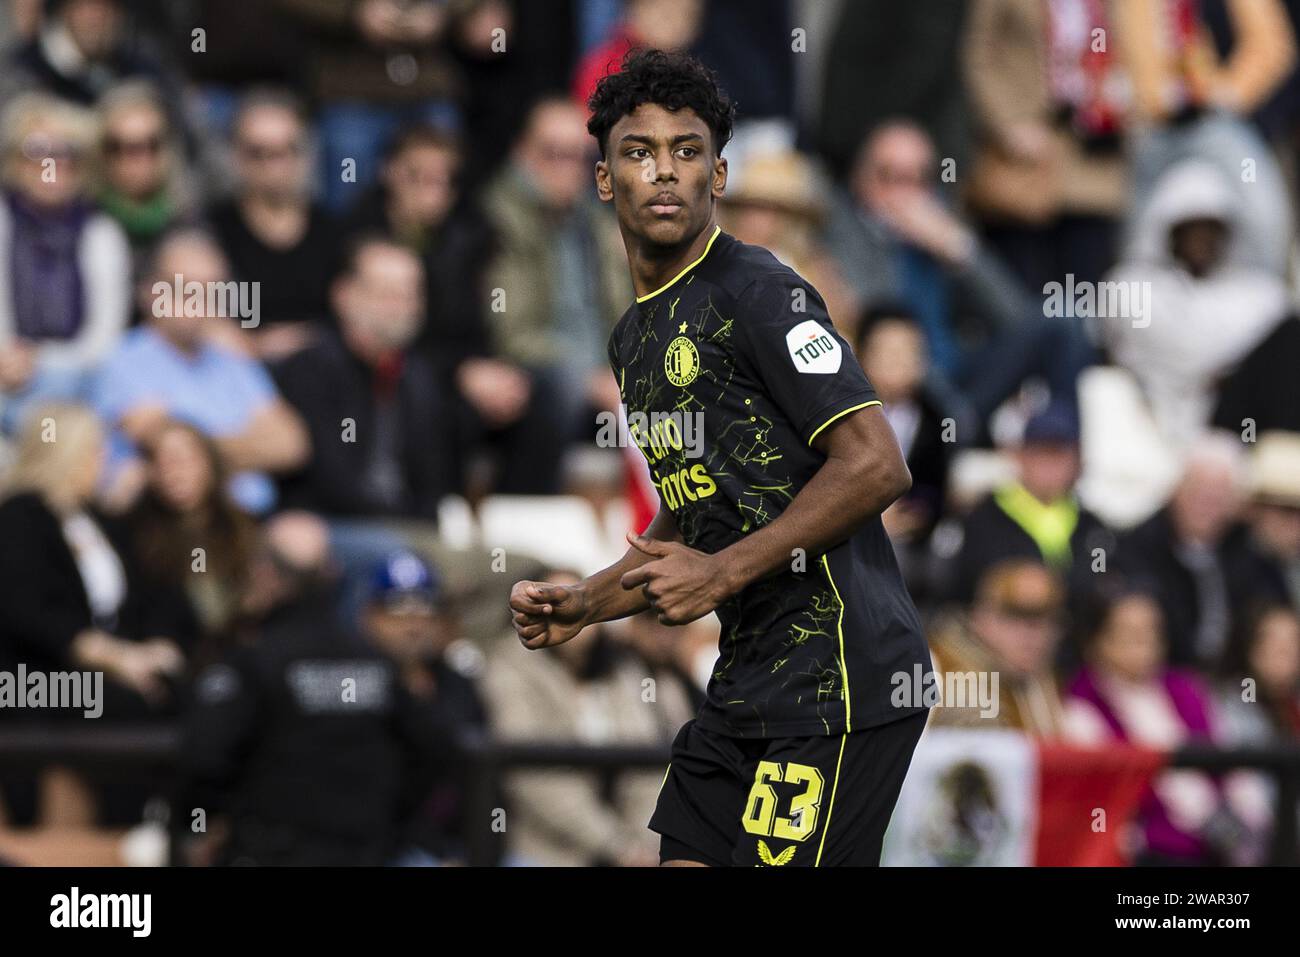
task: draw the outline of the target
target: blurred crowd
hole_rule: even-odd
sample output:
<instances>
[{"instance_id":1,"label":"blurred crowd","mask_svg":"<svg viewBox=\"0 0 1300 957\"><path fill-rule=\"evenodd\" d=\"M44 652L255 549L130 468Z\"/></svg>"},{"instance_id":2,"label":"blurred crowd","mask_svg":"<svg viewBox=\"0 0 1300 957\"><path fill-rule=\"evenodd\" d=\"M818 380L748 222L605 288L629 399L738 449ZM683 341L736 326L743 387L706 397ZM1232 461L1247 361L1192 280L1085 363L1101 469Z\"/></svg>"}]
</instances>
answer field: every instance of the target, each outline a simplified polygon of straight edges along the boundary
<instances>
[{"instance_id":1,"label":"blurred crowd","mask_svg":"<svg viewBox=\"0 0 1300 957\"><path fill-rule=\"evenodd\" d=\"M619 410L605 340L633 296L618 226L595 197L585 98L638 45L692 51L714 69L739 108L722 228L770 250L816 286L877 390L912 471L913 489L883 517L928 627L938 670L1000 673L999 716L940 706L931 721L1096 744L1263 746L1300 741L1300 357L1294 228L1300 156L1299 0L259 0L4 0L0 20L0 670L96 670L106 674L103 725L179 727L183 742L168 813L158 811L153 781L111 769L0 769L0 860L110 863L150 852L140 832L169 813L183 863L440 863L465 859L465 780L457 740L664 746L699 704L712 667L717 622L666 630L651 615L602 627L553 653L523 654L510 631L505 597L513 580L588 574L658 507L638 451L599 442L601 414ZM537 769L503 775L492 827L503 863L638 864L656 860L645 825L660 775ZM1276 817L1269 778L1165 771L1142 804L1139 860L1186 863L1258 863ZM56 720L49 714L0 712L0 729Z\"/></svg>"}]
</instances>

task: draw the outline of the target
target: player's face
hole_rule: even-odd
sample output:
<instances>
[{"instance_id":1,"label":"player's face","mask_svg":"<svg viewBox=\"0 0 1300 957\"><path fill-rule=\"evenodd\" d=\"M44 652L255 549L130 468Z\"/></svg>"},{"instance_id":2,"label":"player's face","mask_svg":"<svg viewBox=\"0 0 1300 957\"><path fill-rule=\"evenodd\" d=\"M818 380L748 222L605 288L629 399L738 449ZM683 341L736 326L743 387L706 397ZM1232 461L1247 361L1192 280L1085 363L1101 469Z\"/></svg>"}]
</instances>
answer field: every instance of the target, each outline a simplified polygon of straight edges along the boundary
<instances>
[{"instance_id":1,"label":"player's face","mask_svg":"<svg viewBox=\"0 0 1300 957\"><path fill-rule=\"evenodd\" d=\"M726 161L714 155L711 129L694 111L686 107L674 112L655 104L644 104L618 121L610 131L607 158L597 164L597 186L601 200L614 202L622 231L655 245L674 247L692 241L711 221L714 201L724 194L727 170Z\"/></svg>"}]
</instances>

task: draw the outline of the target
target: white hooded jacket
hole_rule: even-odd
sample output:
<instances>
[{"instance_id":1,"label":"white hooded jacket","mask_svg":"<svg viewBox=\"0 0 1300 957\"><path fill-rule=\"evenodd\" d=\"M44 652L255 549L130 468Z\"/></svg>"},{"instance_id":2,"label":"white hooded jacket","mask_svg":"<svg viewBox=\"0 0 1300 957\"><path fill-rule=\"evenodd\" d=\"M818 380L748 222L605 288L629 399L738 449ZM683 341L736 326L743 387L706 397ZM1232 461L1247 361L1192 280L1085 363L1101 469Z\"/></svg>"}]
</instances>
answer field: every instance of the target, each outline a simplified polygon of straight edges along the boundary
<instances>
[{"instance_id":1,"label":"white hooded jacket","mask_svg":"<svg viewBox=\"0 0 1300 957\"><path fill-rule=\"evenodd\" d=\"M1131 234L1133 239L1124 259L1107 278L1112 281L1150 283L1149 316L1104 318L1101 330L1115 360L1135 375L1148 399L1156 424L1173 450L1184 450L1209 422L1218 381L1283 319L1289 306L1289 294L1283 283L1269 272L1246 264L1237 224L1241 200L1216 166L1193 158L1173 166L1161 177ZM1206 218L1224 220L1230 231L1223 262L1208 275L1197 279L1172 257L1169 246L1171 229L1180 222Z\"/></svg>"}]
</instances>

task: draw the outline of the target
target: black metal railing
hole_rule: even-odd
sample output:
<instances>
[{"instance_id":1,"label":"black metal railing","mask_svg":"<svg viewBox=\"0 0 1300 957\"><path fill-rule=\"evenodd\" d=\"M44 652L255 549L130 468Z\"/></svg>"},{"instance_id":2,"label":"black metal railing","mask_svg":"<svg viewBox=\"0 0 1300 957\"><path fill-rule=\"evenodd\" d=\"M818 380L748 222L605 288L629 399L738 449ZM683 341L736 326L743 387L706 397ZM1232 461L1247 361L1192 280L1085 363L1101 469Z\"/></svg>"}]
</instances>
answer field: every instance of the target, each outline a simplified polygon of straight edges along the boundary
<instances>
[{"instance_id":1,"label":"black metal railing","mask_svg":"<svg viewBox=\"0 0 1300 957\"><path fill-rule=\"evenodd\" d=\"M595 747L573 744L527 744L495 742L487 738L466 736L460 743L465 787L463 808L467 863L477 866L497 862L504 840L489 827L500 799L502 775L513 770L567 768L596 771L608 782L627 770L665 767L668 759L667 747ZM0 768L29 769L56 764L85 770L144 776L164 789L173 784L180 743L179 729L169 726L84 728L27 724L0 728ZM1271 776L1277 785L1275 824L1272 833L1269 864L1292 865L1300 864L1300 837L1297 814L1300 797L1300 744L1294 745L1227 749L1201 745L1183 747L1171 754L1169 766L1218 773L1240 769L1254 770Z\"/></svg>"}]
</instances>

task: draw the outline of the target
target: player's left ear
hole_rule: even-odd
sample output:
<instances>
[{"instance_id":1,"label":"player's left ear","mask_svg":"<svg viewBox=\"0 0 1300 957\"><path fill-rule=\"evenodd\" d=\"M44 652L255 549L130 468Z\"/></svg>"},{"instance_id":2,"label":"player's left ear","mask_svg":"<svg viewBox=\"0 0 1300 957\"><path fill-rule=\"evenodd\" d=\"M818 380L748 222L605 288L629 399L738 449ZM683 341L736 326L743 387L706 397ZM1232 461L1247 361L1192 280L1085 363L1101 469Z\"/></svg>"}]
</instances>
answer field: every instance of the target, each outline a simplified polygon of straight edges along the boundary
<instances>
[{"instance_id":1,"label":"player's left ear","mask_svg":"<svg viewBox=\"0 0 1300 957\"><path fill-rule=\"evenodd\" d=\"M597 192L599 199L603 202L609 202L613 200L613 191L612 178L607 160L601 160L596 163L595 172Z\"/></svg>"},{"instance_id":2,"label":"player's left ear","mask_svg":"<svg viewBox=\"0 0 1300 957\"><path fill-rule=\"evenodd\" d=\"M711 193L714 198L722 198L725 192L728 172L728 161L724 158L720 156L715 159L711 187Z\"/></svg>"}]
</instances>

